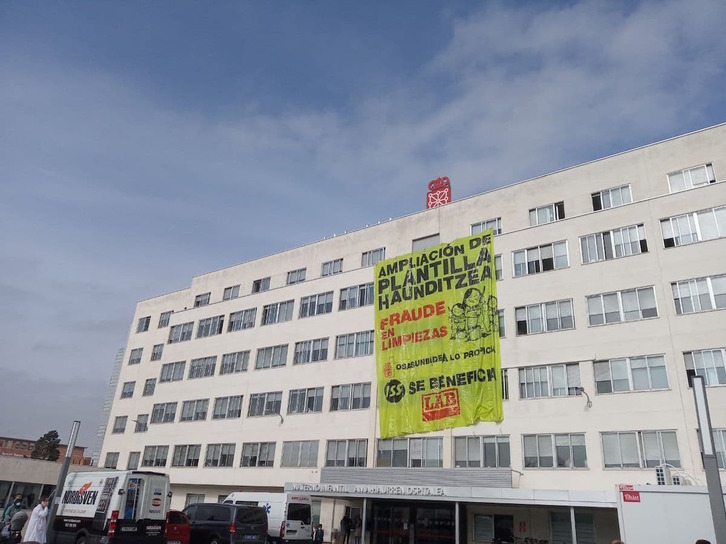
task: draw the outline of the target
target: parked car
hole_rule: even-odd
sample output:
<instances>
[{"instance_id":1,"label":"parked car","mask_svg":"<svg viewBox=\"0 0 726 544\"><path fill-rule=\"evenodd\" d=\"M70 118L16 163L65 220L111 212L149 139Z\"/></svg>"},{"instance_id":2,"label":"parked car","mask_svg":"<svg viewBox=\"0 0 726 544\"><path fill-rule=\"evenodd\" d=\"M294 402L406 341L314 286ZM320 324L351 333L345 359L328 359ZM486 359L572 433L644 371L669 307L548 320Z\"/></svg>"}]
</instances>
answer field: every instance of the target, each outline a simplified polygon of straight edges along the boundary
<instances>
[{"instance_id":1,"label":"parked car","mask_svg":"<svg viewBox=\"0 0 726 544\"><path fill-rule=\"evenodd\" d=\"M197 503L188 507L183 511L188 517L191 531L190 544L265 544L268 536L268 520L267 513L264 507L257 506L208 503Z\"/></svg>"},{"instance_id":2,"label":"parked car","mask_svg":"<svg viewBox=\"0 0 726 544\"><path fill-rule=\"evenodd\" d=\"M165 538L166 544L190 544L190 523L188 517L184 512L176 510L167 511L165 529Z\"/></svg>"}]
</instances>

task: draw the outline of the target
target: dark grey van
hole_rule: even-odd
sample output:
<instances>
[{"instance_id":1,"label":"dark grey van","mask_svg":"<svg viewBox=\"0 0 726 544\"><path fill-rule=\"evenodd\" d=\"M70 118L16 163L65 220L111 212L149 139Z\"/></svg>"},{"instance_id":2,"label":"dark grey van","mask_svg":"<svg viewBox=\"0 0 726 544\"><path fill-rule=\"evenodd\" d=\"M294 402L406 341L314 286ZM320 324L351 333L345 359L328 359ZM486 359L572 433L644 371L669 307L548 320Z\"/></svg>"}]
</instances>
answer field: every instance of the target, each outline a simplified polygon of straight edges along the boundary
<instances>
[{"instance_id":1,"label":"dark grey van","mask_svg":"<svg viewBox=\"0 0 726 544\"><path fill-rule=\"evenodd\" d=\"M188 517L191 531L190 544L265 544L267 540L268 520L265 507L211 503L197 503L186 508L184 512Z\"/></svg>"}]
</instances>

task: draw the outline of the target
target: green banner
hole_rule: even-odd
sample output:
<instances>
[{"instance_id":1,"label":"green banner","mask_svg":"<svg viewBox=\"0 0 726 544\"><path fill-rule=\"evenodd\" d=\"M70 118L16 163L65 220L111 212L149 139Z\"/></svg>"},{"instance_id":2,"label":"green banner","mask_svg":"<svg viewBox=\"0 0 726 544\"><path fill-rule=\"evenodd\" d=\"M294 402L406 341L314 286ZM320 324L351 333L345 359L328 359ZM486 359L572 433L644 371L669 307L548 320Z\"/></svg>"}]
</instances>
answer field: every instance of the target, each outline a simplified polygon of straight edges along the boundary
<instances>
[{"instance_id":1,"label":"green banner","mask_svg":"<svg viewBox=\"0 0 726 544\"><path fill-rule=\"evenodd\" d=\"M381 438L385 438L474 424L478 421L501 421L503 417L498 315L492 229L476 235L377 263L375 267L375 297L376 357Z\"/></svg>"}]
</instances>

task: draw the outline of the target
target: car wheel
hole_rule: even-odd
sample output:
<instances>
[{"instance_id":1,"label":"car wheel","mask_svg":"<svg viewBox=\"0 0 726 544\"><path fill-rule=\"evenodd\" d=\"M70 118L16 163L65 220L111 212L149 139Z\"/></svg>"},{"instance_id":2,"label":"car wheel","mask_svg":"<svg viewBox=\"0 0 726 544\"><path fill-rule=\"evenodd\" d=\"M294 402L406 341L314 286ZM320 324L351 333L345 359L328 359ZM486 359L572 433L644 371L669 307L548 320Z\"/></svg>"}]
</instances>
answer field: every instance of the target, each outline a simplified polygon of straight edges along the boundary
<instances>
[{"instance_id":1,"label":"car wheel","mask_svg":"<svg viewBox=\"0 0 726 544\"><path fill-rule=\"evenodd\" d=\"M219 539L217 537L213 537L209 543L210 544L220 544Z\"/></svg>"},{"instance_id":2,"label":"car wheel","mask_svg":"<svg viewBox=\"0 0 726 544\"><path fill-rule=\"evenodd\" d=\"M76 544L87 544L87 540L85 536L81 536L76 540Z\"/></svg>"}]
</instances>

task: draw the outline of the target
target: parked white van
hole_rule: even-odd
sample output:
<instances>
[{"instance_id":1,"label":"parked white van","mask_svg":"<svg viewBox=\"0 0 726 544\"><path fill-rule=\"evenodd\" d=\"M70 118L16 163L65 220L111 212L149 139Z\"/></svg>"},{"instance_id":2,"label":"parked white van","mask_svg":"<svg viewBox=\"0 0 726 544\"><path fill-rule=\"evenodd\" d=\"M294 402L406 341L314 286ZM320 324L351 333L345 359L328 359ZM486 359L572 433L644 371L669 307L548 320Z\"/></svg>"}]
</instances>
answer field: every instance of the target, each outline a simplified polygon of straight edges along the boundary
<instances>
[{"instance_id":1,"label":"parked white van","mask_svg":"<svg viewBox=\"0 0 726 544\"><path fill-rule=\"evenodd\" d=\"M59 497L55 499L59 504L53 528L55 544L164 544L164 527L171 496L168 475L154 472L124 470L118 471L69 472Z\"/></svg>"},{"instance_id":2,"label":"parked white van","mask_svg":"<svg viewBox=\"0 0 726 544\"><path fill-rule=\"evenodd\" d=\"M223 502L228 504L262 506L268 511L268 533L271 541L278 543L298 543L302 541L310 542L312 537L312 501L310 496L302 493L269 493L247 492L232 492Z\"/></svg>"}]
</instances>

